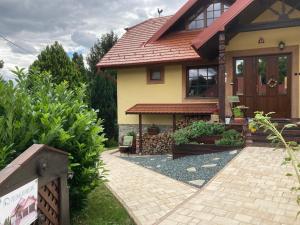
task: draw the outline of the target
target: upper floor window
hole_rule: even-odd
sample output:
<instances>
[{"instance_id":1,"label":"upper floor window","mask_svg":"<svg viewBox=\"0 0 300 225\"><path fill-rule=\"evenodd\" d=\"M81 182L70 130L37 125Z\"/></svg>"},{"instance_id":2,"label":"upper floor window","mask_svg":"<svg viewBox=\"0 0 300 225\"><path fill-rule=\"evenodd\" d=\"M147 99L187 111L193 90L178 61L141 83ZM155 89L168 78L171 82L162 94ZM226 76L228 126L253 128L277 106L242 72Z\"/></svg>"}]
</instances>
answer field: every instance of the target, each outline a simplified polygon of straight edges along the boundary
<instances>
[{"instance_id":1,"label":"upper floor window","mask_svg":"<svg viewBox=\"0 0 300 225\"><path fill-rule=\"evenodd\" d=\"M220 17L222 13L226 11L226 10L231 6L227 4L219 0L220 1L215 0L207 6L201 9L195 14L189 18L187 25L187 29L191 30L204 28L212 24L214 20Z\"/></svg>"},{"instance_id":2,"label":"upper floor window","mask_svg":"<svg viewBox=\"0 0 300 225\"><path fill-rule=\"evenodd\" d=\"M162 67L151 67L147 69L147 83L150 84L160 84L164 83L164 68Z\"/></svg>"}]
</instances>

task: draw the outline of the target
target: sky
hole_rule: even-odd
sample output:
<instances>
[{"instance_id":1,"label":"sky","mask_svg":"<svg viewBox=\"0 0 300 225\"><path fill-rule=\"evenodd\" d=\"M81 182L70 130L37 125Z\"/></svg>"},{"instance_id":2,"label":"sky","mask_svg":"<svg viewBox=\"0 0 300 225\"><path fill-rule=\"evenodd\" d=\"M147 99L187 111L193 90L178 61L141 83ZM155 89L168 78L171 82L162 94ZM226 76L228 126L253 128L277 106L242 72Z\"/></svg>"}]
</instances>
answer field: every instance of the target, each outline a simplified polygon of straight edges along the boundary
<instances>
[{"instance_id":1,"label":"sky","mask_svg":"<svg viewBox=\"0 0 300 225\"><path fill-rule=\"evenodd\" d=\"M12 78L12 73L9 71L17 67L27 68L35 60L40 51L48 45L57 41L61 43L69 55L76 51L82 53L85 57L89 50L101 35L111 31L115 32L120 36L125 32L124 28L132 26L149 18L158 17L157 8L164 9L162 16L172 15L188 0L88 0L0 0L0 59L3 59L5 63L4 67L0 72L6 79ZM21 48L15 46L4 39L8 39Z\"/></svg>"}]
</instances>

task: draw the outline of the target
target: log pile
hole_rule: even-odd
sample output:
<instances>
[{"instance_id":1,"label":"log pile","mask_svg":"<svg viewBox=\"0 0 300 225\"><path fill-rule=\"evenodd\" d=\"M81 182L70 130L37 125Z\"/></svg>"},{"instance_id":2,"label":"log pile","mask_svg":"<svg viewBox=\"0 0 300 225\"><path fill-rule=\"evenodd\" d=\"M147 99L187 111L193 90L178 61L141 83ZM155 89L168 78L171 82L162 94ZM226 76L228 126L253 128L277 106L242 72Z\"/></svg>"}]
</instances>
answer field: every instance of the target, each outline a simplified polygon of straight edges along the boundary
<instances>
[{"instance_id":1,"label":"log pile","mask_svg":"<svg viewBox=\"0 0 300 225\"><path fill-rule=\"evenodd\" d=\"M207 118L197 117L186 117L182 119L176 121L176 129L181 129L186 127L192 124L192 123L197 121L206 119Z\"/></svg>"},{"instance_id":2,"label":"log pile","mask_svg":"<svg viewBox=\"0 0 300 225\"><path fill-rule=\"evenodd\" d=\"M161 134L155 135L144 134L143 137L143 150L142 154L146 155L150 155L167 154L172 152L173 139L172 138L172 133L168 132L162 132Z\"/></svg>"}]
</instances>

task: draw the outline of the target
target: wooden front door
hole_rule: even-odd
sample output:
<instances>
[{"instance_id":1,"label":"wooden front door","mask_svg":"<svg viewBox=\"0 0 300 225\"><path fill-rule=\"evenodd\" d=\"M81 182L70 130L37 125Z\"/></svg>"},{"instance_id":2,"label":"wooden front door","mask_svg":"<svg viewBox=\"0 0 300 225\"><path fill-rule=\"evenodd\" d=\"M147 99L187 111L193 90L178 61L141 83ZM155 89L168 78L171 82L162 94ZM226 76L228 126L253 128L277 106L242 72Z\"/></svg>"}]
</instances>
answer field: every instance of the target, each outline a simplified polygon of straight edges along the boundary
<instances>
[{"instance_id":1,"label":"wooden front door","mask_svg":"<svg viewBox=\"0 0 300 225\"><path fill-rule=\"evenodd\" d=\"M265 56L243 57L234 59L234 75L233 88L234 94L240 97L240 105L244 105L249 107L247 114L248 117L253 117L255 111L262 111L266 113L270 112L274 112L276 113L272 116L278 118L291 118L291 54L284 54L282 55L269 55Z\"/></svg>"}]
</instances>

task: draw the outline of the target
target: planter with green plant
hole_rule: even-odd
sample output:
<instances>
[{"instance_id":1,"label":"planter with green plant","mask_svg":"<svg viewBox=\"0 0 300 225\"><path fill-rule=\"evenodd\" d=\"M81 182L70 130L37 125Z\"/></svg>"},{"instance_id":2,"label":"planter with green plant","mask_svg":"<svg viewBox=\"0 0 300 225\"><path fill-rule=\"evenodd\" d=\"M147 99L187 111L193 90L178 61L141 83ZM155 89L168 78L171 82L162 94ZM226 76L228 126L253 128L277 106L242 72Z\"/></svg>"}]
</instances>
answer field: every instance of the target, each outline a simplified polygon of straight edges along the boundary
<instances>
[{"instance_id":1,"label":"planter with green plant","mask_svg":"<svg viewBox=\"0 0 300 225\"><path fill-rule=\"evenodd\" d=\"M242 107L238 106L236 107L234 107L233 110L234 122L239 123L243 123L245 121L245 117L244 113L242 109Z\"/></svg>"}]
</instances>

